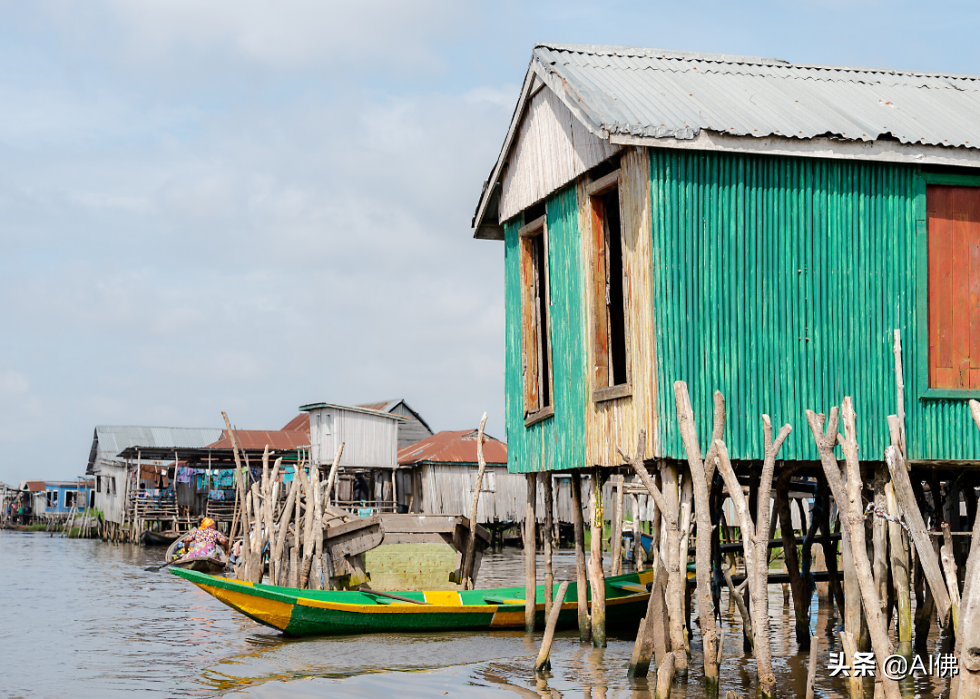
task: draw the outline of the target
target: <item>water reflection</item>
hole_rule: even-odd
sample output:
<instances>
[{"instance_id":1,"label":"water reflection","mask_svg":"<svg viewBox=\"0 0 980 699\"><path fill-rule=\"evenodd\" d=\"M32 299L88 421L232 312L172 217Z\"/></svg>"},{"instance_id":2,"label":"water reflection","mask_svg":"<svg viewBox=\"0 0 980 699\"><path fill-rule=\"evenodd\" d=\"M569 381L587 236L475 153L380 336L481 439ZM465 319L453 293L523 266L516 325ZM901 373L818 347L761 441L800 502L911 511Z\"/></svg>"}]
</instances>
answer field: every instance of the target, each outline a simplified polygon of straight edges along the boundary
<instances>
[{"instance_id":1,"label":"water reflection","mask_svg":"<svg viewBox=\"0 0 980 699\"><path fill-rule=\"evenodd\" d=\"M630 680L625 676L636 632L610 635L606 650L579 644L577 630L557 633L552 651L552 671L537 677L532 670L541 634L532 639L517 631L398 634L290 640L233 612L202 591L165 572L151 573L142 568L162 563L163 550L6 531L0 533L0 597L4 621L0 628L0 697L110 697L139 691L162 696L220 696L231 692L248 697L431 697L436 696L642 698L653 697L654 679ZM807 658L797 647L791 608L784 606L780 587L772 586L770 596L773 660L780 695L803 696ZM742 650L741 619L724 592L721 600L722 622L726 626L725 652L721 668L721 697L730 689L747 697L755 696L755 661ZM811 626L820 644L817 697L845 696L845 683L826 672L828 654L838 651L834 616L814 601ZM520 585L524 579L521 551L507 550L485 556L480 586ZM702 697L700 640L696 622L692 626L690 677L674 685L672 697ZM910 680L902 689L924 699L941 697L946 683L936 677ZM555 559L556 582L574 579L574 555L562 550ZM930 653L938 650L939 637L930 639Z\"/></svg>"}]
</instances>

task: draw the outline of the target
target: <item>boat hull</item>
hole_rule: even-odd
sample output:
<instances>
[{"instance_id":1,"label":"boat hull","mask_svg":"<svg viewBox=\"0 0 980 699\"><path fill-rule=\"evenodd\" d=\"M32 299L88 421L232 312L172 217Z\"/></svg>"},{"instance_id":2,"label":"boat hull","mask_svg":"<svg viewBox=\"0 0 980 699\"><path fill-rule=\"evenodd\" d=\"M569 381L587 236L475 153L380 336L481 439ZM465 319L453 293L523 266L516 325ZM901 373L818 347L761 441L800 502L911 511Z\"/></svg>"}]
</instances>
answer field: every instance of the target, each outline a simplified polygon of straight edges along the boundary
<instances>
[{"instance_id":1,"label":"boat hull","mask_svg":"<svg viewBox=\"0 0 980 699\"><path fill-rule=\"evenodd\" d=\"M172 568L173 573L190 581L222 602L257 622L294 636L342 635L384 632L520 629L524 627L524 592L522 588L506 588L490 590L404 592L398 594L425 603L419 604L397 601L357 591L315 591L256 584ZM644 587L652 580L652 572L610 578L607 582L607 629L635 626L645 614L649 594ZM577 627L577 594L574 583L569 588L558 621L558 628ZM540 628L544 623L544 605L543 588L539 586L536 601L537 622Z\"/></svg>"}]
</instances>

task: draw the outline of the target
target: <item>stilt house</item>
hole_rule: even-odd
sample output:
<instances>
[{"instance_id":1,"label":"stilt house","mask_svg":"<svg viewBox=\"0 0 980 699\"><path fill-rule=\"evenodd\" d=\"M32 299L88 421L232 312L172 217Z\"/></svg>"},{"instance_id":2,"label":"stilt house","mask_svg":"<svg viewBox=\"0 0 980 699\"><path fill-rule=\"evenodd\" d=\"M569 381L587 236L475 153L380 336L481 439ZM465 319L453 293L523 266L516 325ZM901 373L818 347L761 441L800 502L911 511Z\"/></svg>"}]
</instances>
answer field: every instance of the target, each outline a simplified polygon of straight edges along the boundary
<instances>
[{"instance_id":1,"label":"stilt house","mask_svg":"<svg viewBox=\"0 0 980 699\"><path fill-rule=\"evenodd\" d=\"M734 459L763 459L762 413L794 427L779 456L781 460L817 461L804 410L825 411L852 395L863 457L879 460L890 441L885 417L897 412L893 330L901 332L908 456L913 464L980 460L980 439L965 402L980 390L980 78L924 72L792 64L778 59L606 46L542 44L535 46L514 116L473 218L474 237L502 241L505 260L507 442L509 471L525 472L623 464L617 446L633 452L639 429L648 432L645 459L685 459L671 385L687 381L702 443L710 433L714 390L727 397L726 443Z\"/></svg>"}]
</instances>

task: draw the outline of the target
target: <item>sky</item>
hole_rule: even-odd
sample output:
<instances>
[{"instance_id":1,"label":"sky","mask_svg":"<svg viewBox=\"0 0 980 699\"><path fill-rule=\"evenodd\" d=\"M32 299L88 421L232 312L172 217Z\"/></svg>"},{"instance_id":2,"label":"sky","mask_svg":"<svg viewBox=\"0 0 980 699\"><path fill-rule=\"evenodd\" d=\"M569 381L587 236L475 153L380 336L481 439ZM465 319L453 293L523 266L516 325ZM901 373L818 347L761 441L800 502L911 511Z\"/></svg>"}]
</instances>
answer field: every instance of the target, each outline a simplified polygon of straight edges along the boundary
<instances>
[{"instance_id":1,"label":"sky","mask_svg":"<svg viewBox=\"0 0 980 699\"><path fill-rule=\"evenodd\" d=\"M240 429L279 429L310 402L357 403L404 397L435 430L475 428L486 410L490 434L504 439L503 245L473 238L470 224L478 196L501 147L534 44L539 41L640 46L773 57L799 62L980 74L980 45L975 41L980 9L969 3L851 2L545 3L361 0L355 3L302 0L111 0L0 2L0 481L74 478L84 473L95 425L221 427L223 409Z\"/></svg>"}]
</instances>

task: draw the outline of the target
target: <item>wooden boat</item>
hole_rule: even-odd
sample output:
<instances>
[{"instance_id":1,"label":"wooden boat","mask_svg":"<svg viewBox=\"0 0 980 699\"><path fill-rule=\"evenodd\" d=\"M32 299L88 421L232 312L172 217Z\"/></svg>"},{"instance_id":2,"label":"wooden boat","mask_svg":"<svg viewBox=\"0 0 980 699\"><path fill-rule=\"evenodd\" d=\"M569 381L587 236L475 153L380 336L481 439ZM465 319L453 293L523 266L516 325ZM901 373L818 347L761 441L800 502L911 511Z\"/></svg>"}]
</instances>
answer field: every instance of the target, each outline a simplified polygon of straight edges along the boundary
<instances>
[{"instance_id":1,"label":"wooden boat","mask_svg":"<svg viewBox=\"0 0 980 699\"><path fill-rule=\"evenodd\" d=\"M140 537L140 541L143 545L150 546L158 546L169 545L175 542L181 536L179 532L171 530L169 531L157 531L145 530Z\"/></svg>"},{"instance_id":2,"label":"wooden boat","mask_svg":"<svg viewBox=\"0 0 980 699\"><path fill-rule=\"evenodd\" d=\"M520 629L524 627L525 604L523 587L462 591L409 591L397 593L398 597L416 602L402 601L368 591L317 591L257 584L204 574L184 569L170 569L173 573L190 581L222 602L257 622L279 630L291 636L338 635L384 632ZM652 571L614 577L606 580L607 629L636 625L645 614L649 593L646 588L653 578ZM558 622L558 628L577 628L577 592L575 583L570 583ZM538 586L536 596L537 625L544 628L544 586Z\"/></svg>"},{"instance_id":3,"label":"wooden boat","mask_svg":"<svg viewBox=\"0 0 980 699\"><path fill-rule=\"evenodd\" d=\"M184 539L198 530L194 529L177 538L170 546L166 552L165 559L172 569L178 569L210 574L217 574L223 572L228 563L228 555L219 548L214 556L209 557L193 558L182 558L176 554Z\"/></svg>"}]
</instances>

